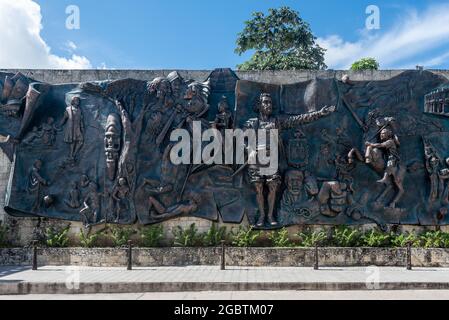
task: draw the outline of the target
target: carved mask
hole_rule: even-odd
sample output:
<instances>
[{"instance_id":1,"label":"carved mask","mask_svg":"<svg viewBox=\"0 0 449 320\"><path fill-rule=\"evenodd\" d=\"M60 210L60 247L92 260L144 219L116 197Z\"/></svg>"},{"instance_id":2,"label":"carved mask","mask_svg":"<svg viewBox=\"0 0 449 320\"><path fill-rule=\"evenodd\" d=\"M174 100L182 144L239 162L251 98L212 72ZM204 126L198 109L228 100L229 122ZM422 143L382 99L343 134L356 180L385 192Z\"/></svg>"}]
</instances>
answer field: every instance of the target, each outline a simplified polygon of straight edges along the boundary
<instances>
[{"instance_id":1,"label":"carved mask","mask_svg":"<svg viewBox=\"0 0 449 320\"><path fill-rule=\"evenodd\" d=\"M300 194L303 188L304 176L301 172L297 171L299 172L292 172L288 173L286 179L287 187L290 193L293 194Z\"/></svg>"}]
</instances>

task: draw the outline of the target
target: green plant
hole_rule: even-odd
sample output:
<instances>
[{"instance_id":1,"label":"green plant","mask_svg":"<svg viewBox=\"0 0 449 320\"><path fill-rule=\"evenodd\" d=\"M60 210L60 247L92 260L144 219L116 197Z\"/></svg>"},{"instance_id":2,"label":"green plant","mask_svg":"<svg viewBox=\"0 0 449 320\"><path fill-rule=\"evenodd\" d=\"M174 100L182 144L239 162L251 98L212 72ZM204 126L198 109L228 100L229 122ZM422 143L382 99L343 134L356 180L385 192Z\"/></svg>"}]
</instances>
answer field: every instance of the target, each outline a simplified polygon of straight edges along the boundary
<instances>
[{"instance_id":1,"label":"green plant","mask_svg":"<svg viewBox=\"0 0 449 320\"><path fill-rule=\"evenodd\" d=\"M132 228L126 227L125 227L114 226L110 228L110 236L109 236L112 241L114 246L117 247L121 247L127 245L128 241L132 238L131 237L135 232Z\"/></svg>"},{"instance_id":2,"label":"green plant","mask_svg":"<svg viewBox=\"0 0 449 320\"><path fill-rule=\"evenodd\" d=\"M289 238L289 234L288 229L284 228L280 230L273 232L269 234L269 238L271 241L273 246L276 247L280 248L285 247L290 247L293 245L291 239Z\"/></svg>"},{"instance_id":3,"label":"green plant","mask_svg":"<svg viewBox=\"0 0 449 320\"><path fill-rule=\"evenodd\" d=\"M372 230L364 233L361 237L361 243L363 246L370 247L387 247L391 245L391 235L387 233L381 232L377 230Z\"/></svg>"},{"instance_id":4,"label":"green plant","mask_svg":"<svg viewBox=\"0 0 449 320\"><path fill-rule=\"evenodd\" d=\"M431 231L423 233L418 239L420 247L427 248L448 248L449 246L449 233L447 233L440 231Z\"/></svg>"},{"instance_id":5,"label":"green plant","mask_svg":"<svg viewBox=\"0 0 449 320\"><path fill-rule=\"evenodd\" d=\"M143 246L146 247L156 247L160 245L160 243L164 236L164 230L163 225L159 224L161 225L155 225L143 228L140 232L140 237L142 241Z\"/></svg>"},{"instance_id":6,"label":"green plant","mask_svg":"<svg viewBox=\"0 0 449 320\"><path fill-rule=\"evenodd\" d=\"M172 232L174 237L174 244L175 246L186 247L193 247L198 245L201 241L201 237L198 233L198 230L195 224L193 222L188 229L184 230L181 226L177 226Z\"/></svg>"},{"instance_id":7,"label":"green plant","mask_svg":"<svg viewBox=\"0 0 449 320\"><path fill-rule=\"evenodd\" d=\"M235 232L231 232L232 238L232 245L236 246L237 247L249 247L254 246L256 242L260 237L262 233L260 231L256 231L251 227L246 227L240 226L238 230Z\"/></svg>"},{"instance_id":8,"label":"green plant","mask_svg":"<svg viewBox=\"0 0 449 320\"><path fill-rule=\"evenodd\" d=\"M378 70L379 68L380 67L378 62L373 58L364 58L360 60L353 63L351 67L352 72L353 71L372 70Z\"/></svg>"},{"instance_id":9,"label":"green plant","mask_svg":"<svg viewBox=\"0 0 449 320\"><path fill-rule=\"evenodd\" d=\"M69 225L62 229L59 229L54 227L50 227L46 229L45 236L46 240L46 244L48 247L57 248L67 247L69 240L68 234L70 229L70 225Z\"/></svg>"},{"instance_id":10,"label":"green plant","mask_svg":"<svg viewBox=\"0 0 449 320\"><path fill-rule=\"evenodd\" d=\"M236 53L240 55L248 51L255 51L250 60L238 66L238 70L288 70L311 69L326 69L324 56L325 50L316 43L316 38L313 34L308 23L299 17L299 13L288 7L282 7L278 9L270 9L267 15L261 12L254 12L251 20L245 22L245 27L243 31L238 34Z\"/></svg>"},{"instance_id":11,"label":"green plant","mask_svg":"<svg viewBox=\"0 0 449 320\"><path fill-rule=\"evenodd\" d=\"M417 235L413 232L406 232L408 233L403 233L399 234L393 233L391 235L391 244L395 247L405 247L409 244L407 243L412 243L413 246L418 247L419 245L419 240Z\"/></svg>"},{"instance_id":12,"label":"green plant","mask_svg":"<svg viewBox=\"0 0 449 320\"><path fill-rule=\"evenodd\" d=\"M333 244L338 247L355 247L360 245L361 233L356 229L351 228L344 226L337 226L339 227L335 227L333 232L332 239Z\"/></svg>"},{"instance_id":13,"label":"green plant","mask_svg":"<svg viewBox=\"0 0 449 320\"><path fill-rule=\"evenodd\" d=\"M86 230L82 229L78 235L81 246L85 248L91 248L96 246L97 244L98 239L103 235L103 230L101 230L91 234L90 230L86 232L84 231Z\"/></svg>"},{"instance_id":14,"label":"green plant","mask_svg":"<svg viewBox=\"0 0 449 320\"><path fill-rule=\"evenodd\" d=\"M211 227L207 232L203 234L202 239L204 245L207 246L218 246L221 242L222 240L226 240L227 234L227 228L225 227L218 227L216 223L213 223Z\"/></svg>"},{"instance_id":15,"label":"green plant","mask_svg":"<svg viewBox=\"0 0 449 320\"><path fill-rule=\"evenodd\" d=\"M328 237L326 232L324 231L313 231L307 230L303 232L299 232L297 235L299 238L299 246L308 248L310 247L314 247L318 244L320 245L324 244Z\"/></svg>"},{"instance_id":16,"label":"green plant","mask_svg":"<svg viewBox=\"0 0 449 320\"><path fill-rule=\"evenodd\" d=\"M8 241L7 239L9 228L5 225L0 221L0 247L4 247L8 245Z\"/></svg>"}]
</instances>

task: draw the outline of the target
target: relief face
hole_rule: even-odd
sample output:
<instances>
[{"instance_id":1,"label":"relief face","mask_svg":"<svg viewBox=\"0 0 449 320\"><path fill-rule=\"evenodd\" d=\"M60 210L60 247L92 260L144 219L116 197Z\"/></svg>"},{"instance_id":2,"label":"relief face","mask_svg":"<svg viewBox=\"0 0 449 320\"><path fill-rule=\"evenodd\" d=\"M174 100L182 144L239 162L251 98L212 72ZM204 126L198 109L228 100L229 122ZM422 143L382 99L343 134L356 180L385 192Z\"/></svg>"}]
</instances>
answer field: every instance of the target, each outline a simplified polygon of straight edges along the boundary
<instances>
[{"instance_id":1,"label":"relief face","mask_svg":"<svg viewBox=\"0 0 449 320\"><path fill-rule=\"evenodd\" d=\"M449 225L449 87L448 80L430 72L408 71L386 81L353 81L334 79L318 79L290 85L278 85L239 80L231 70L218 69L202 82L185 79L178 72L146 81L128 79L115 81L57 85L38 83L22 75L0 74L0 135L5 136L0 145L14 159L12 176L8 188L6 211L13 216L36 216L83 222L87 226L103 223L130 224L152 224L183 215L231 223L241 223L245 217L258 229L270 229L303 224L347 225L375 223L382 227L389 224ZM268 165L255 156L263 152L266 157L276 156L276 170L265 171ZM183 132L188 150L179 148L180 141L171 139L175 131ZM236 139L237 130L244 132L255 131L254 139ZM200 157L209 152L209 158L222 161L196 161L198 149ZM237 161L235 149L242 146L243 157ZM186 161L173 162L174 153ZM225 140L229 132L232 140ZM275 131L276 140L270 139Z\"/></svg>"}]
</instances>

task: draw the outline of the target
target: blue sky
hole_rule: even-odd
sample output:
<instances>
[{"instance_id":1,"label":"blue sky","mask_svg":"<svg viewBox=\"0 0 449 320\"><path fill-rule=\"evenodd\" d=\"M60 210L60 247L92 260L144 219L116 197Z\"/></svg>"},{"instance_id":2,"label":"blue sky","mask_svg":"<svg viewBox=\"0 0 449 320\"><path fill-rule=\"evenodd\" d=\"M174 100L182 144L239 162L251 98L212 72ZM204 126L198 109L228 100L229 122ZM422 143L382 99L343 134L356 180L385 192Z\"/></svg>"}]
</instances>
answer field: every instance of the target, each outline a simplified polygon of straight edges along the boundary
<instances>
[{"instance_id":1,"label":"blue sky","mask_svg":"<svg viewBox=\"0 0 449 320\"><path fill-rule=\"evenodd\" d=\"M36 5L30 6L31 0L14 0L22 5L11 11L18 15L23 9L31 16L30 25L36 24L37 7L41 16L41 28L37 45L46 45L41 51L46 51L50 58L43 57L35 63L29 60L6 61L7 64L16 63L16 67L59 67L76 68L80 67L125 69L212 69L218 67L234 67L248 58L249 54L240 57L234 53L236 38L253 11L265 11L273 7L288 6L300 12L301 17L308 22L322 45L329 49L325 60L331 69L346 68L350 62L363 56L374 56L379 59L383 68L414 68L418 63L430 68L449 68L449 1L361 0L340 1L336 0L283 0L232 0L226 1L204 0L130 0L126 1L118 0L35 0ZM367 5L376 5L380 8L381 30L368 30L364 27L368 16L365 12ZM69 30L65 28L66 16L65 10L68 5L77 5L80 9L80 30ZM0 10L5 6L17 6L9 0L0 0ZM21 44L16 44L15 50L28 52L30 40L24 41L27 47L21 50ZM0 52L0 68L5 67L3 61Z\"/></svg>"}]
</instances>

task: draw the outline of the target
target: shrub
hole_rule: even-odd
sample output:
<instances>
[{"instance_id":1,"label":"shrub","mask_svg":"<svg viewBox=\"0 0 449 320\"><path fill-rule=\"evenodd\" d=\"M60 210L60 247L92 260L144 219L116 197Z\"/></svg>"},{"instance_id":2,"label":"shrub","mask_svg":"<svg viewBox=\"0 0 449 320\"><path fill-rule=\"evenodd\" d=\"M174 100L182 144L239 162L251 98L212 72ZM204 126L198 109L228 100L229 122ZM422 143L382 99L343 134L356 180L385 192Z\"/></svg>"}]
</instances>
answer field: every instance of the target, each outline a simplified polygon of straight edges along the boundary
<instances>
[{"instance_id":1,"label":"shrub","mask_svg":"<svg viewBox=\"0 0 449 320\"><path fill-rule=\"evenodd\" d=\"M361 239L361 234L357 229L353 229L345 226L337 226L339 227L335 227L333 232L332 239L333 244L338 247L355 247L360 245Z\"/></svg>"},{"instance_id":2,"label":"shrub","mask_svg":"<svg viewBox=\"0 0 449 320\"><path fill-rule=\"evenodd\" d=\"M419 247L419 240L417 235L413 232L414 233L406 232L408 233L403 233L399 234L393 233L391 235L391 244L395 247L406 247L410 241L414 247Z\"/></svg>"},{"instance_id":3,"label":"shrub","mask_svg":"<svg viewBox=\"0 0 449 320\"><path fill-rule=\"evenodd\" d=\"M391 235L387 233L381 232L377 230L372 230L364 233L361 237L361 243L363 246L370 247L387 247L391 245Z\"/></svg>"},{"instance_id":4,"label":"shrub","mask_svg":"<svg viewBox=\"0 0 449 320\"><path fill-rule=\"evenodd\" d=\"M219 228L216 223L213 223L211 227L207 232L203 234L203 238L202 240L204 245L207 246L218 246L221 242L222 240L226 240L227 234L227 228L225 227L221 227Z\"/></svg>"},{"instance_id":5,"label":"shrub","mask_svg":"<svg viewBox=\"0 0 449 320\"><path fill-rule=\"evenodd\" d=\"M143 228L140 232L140 237L142 241L143 246L146 247L156 247L160 246L160 243L164 236L164 230L163 225L159 224L161 225L155 225Z\"/></svg>"},{"instance_id":6,"label":"shrub","mask_svg":"<svg viewBox=\"0 0 449 320\"><path fill-rule=\"evenodd\" d=\"M8 241L7 237L8 235L8 231L9 231L7 226L5 225L0 221L0 247L5 247L8 245Z\"/></svg>"},{"instance_id":7,"label":"shrub","mask_svg":"<svg viewBox=\"0 0 449 320\"><path fill-rule=\"evenodd\" d=\"M284 247L292 247L292 242L289 237L289 233L287 229L285 228L284 228L280 230L273 232L269 234L269 239L271 240L272 246L281 248Z\"/></svg>"},{"instance_id":8,"label":"shrub","mask_svg":"<svg viewBox=\"0 0 449 320\"><path fill-rule=\"evenodd\" d=\"M110 236L109 236L112 241L114 246L117 247L121 247L127 245L128 241L132 238L131 237L135 232L132 228L128 227L124 227L114 226L110 229Z\"/></svg>"},{"instance_id":9,"label":"shrub","mask_svg":"<svg viewBox=\"0 0 449 320\"><path fill-rule=\"evenodd\" d=\"M103 235L103 230L98 231L92 234L90 229L87 233L84 229L81 229L80 233L78 235L81 246L85 248L92 248L96 246L97 244L98 239Z\"/></svg>"},{"instance_id":10,"label":"shrub","mask_svg":"<svg viewBox=\"0 0 449 320\"><path fill-rule=\"evenodd\" d=\"M427 248L448 248L449 246L449 233L447 233L439 231L430 231L422 234L418 239L420 247Z\"/></svg>"},{"instance_id":11,"label":"shrub","mask_svg":"<svg viewBox=\"0 0 449 320\"><path fill-rule=\"evenodd\" d=\"M301 247L314 247L318 244L321 245L325 243L328 237L326 232L324 231L313 231L307 230L307 231L296 233L299 238L299 244L297 244Z\"/></svg>"},{"instance_id":12,"label":"shrub","mask_svg":"<svg viewBox=\"0 0 449 320\"><path fill-rule=\"evenodd\" d=\"M69 240L68 233L70 229L70 225L69 225L62 229L58 229L54 227L51 227L47 228L45 233L46 243L47 246L53 248L60 248L67 247Z\"/></svg>"},{"instance_id":13,"label":"shrub","mask_svg":"<svg viewBox=\"0 0 449 320\"><path fill-rule=\"evenodd\" d=\"M201 237L198 233L198 229L197 229L195 224L193 222L188 229L184 230L181 226L177 226L172 232L174 237L174 246L185 247L193 247L198 245L201 241Z\"/></svg>"},{"instance_id":14,"label":"shrub","mask_svg":"<svg viewBox=\"0 0 449 320\"><path fill-rule=\"evenodd\" d=\"M255 231L252 226L248 228L249 227L246 227L240 226L236 233L232 232L231 231L232 239L232 245L236 246L237 247L250 247L254 246L256 242L260 237L262 233L259 231Z\"/></svg>"}]
</instances>

